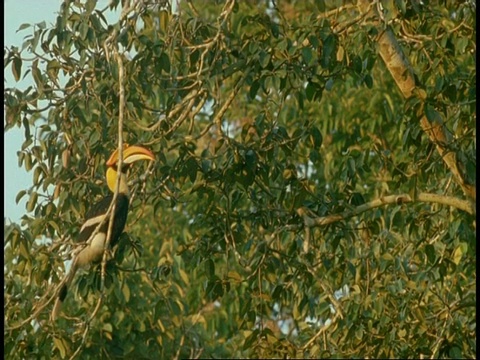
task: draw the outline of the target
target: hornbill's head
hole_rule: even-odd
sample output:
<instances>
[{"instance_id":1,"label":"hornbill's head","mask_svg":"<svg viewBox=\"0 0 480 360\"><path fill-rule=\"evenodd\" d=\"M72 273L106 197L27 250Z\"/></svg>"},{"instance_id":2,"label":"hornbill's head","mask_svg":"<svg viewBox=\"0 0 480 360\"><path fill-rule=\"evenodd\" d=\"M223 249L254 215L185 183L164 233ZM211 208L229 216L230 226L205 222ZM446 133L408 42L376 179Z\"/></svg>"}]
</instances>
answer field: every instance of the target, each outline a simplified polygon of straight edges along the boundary
<instances>
[{"instance_id":1,"label":"hornbill's head","mask_svg":"<svg viewBox=\"0 0 480 360\"><path fill-rule=\"evenodd\" d=\"M122 175L125 175L128 168L133 162L140 160L155 160L153 153L147 149L140 146L130 146L125 144L123 148ZM109 188L112 192L115 192L117 181L117 176L118 162L119 158L118 149L116 149L112 154L106 163L107 167L106 180L107 178L107 184ZM124 191L125 192L127 191L126 186L126 179L122 176L120 183L120 192Z\"/></svg>"}]
</instances>

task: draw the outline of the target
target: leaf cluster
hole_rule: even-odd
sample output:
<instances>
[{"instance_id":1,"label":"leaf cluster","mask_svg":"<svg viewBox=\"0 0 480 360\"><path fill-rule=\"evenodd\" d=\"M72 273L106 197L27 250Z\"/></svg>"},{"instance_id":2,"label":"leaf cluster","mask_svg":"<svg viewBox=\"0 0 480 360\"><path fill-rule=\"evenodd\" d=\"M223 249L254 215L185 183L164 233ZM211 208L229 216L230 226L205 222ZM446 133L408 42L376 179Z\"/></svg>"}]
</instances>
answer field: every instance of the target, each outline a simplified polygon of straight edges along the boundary
<instances>
[{"instance_id":1,"label":"leaf cluster","mask_svg":"<svg viewBox=\"0 0 480 360\"><path fill-rule=\"evenodd\" d=\"M419 103L417 99L404 100L378 55L374 39L375 29L355 6L338 1L299 2L285 1L181 2L175 14L167 2L138 2L123 11L118 0L101 10L95 0L63 2L55 24L23 24L19 30L30 31L21 48L11 47L4 50L4 66L17 80L29 78L32 84L24 90L9 86L5 89L5 130L21 126L26 135L18 155L19 164L32 174L32 186L18 193L17 200L28 198L21 224L4 223L5 255L5 358L80 357L84 358L313 357L476 357L475 286L475 221L471 215L443 205L418 203L382 207L318 228L307 228L299 209L316 217L338 214L385 195L422 191L460 197L464 196L419 125ZM426 117L442 114L454 140L449 146L456 152L470 182L475 184L475 6L468 2L462 5L393 1L385 6L409 58L427 94ZM51 325L46 310L22 326L17 326L46 302L63 273L64 261L91 202L106 194L104 161L117 143L120 87L125 91L124 142L148 146L158 157L152 168L137 166L130 175L132 199L126 231L108 264L105 288L101 288L100 265L79 275L65 306L66 317ZM125 82L118 83L119 65L112 58L112 47L123 54ZM100 297L102 302L97 316L89 319Z\"/></svg>"}]
</instances>

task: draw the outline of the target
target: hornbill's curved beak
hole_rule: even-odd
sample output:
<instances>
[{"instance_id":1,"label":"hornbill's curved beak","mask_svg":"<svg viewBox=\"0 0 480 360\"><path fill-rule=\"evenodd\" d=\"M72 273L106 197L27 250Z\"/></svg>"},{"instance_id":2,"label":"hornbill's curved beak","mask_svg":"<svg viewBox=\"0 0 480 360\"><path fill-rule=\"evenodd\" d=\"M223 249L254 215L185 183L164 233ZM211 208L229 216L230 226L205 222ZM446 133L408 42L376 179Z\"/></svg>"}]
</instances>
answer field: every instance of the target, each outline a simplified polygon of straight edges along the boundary
<instances>
[{"instance_id":1,"label":"hornbill's curved beak","mask_svg":"<svg viewBox=\"0 0 480 360\"><path fill-rule=\"evenodd\" d=\"M130 146L125 144L123 148L123 164L130 164L136 161L141 160L155 160L153 153L149 150L140 146L134 146L136 145ZM107 166L112 167L116 167L119 159L118 154L118 148L112 154L106 163Z\"/></svg>"},{"instance_id":2,"label":"hornbill's curved beak","mask_svg":"<svg viewBox=\"0 0 480 360\"><path fill-rule=\"evenodd\" d=\"M122 173L126 172L129 165L136 161L141 160L155 160L154 154L149 150L140 146L129 146L128 144L124 144L123 150ZM118 155L119 153L117 148L112 154L106 163L108 167L106 177L108 186L111 191L115 193L117 174L117 169L119 157ZM121 179L120 190L121 191L127 192L126 183L126 179L122 180Z\"/></svg>"}]
</instances>

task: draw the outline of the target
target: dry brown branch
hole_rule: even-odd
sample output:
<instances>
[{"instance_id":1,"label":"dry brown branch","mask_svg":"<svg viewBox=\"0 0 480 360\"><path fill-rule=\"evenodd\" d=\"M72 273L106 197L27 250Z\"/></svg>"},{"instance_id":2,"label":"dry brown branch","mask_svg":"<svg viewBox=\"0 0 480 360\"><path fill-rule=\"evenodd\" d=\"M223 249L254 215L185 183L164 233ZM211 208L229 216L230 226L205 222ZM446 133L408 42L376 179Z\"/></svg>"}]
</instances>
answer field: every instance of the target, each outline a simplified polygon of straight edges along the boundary
<instances>
[{"instance_id":1,"label":"dry brown branch","mask_svg":"<svg viewBox=\"0 0 480 360\"><path fill-rule=\"evenodd\" d=\"M379 34L375 39L379 45L379 52L381 57L403 95L407 99L413 96L417 96L420 100L424 101L426 96L424 90L418 87L415 82L414 73L409 60L405 55L397 40L395 35L390 27L383 30L378 25ZM465 195L469 198L475 201L476 197L476 189L474 185L467 182L464 175L458 166L456 153L447 149L450 144L448 131L443 124L443 119L439 115L435 123L431 123L425 116L421 116L420 121L421 127L435 145L439 153L447 166L453 174L455 180L462 189ZM373 14L377 16L376 9L371 6L371 2L364 0L359 0L359 10L365 14Z\"/></svg>"},{"instance_id":2,"label":"dry brown branch","mask_svg":"<svg viewBox=\"0 0 480 360\"><path fill-rule=\"evenodd\" d=\"M331 320L331 322L327 324L324 324L314 336L302 347L302 351L308 348L323 334L333 325L335 324L340 316L340 312L337 311L334 316Z\"/></svg>"},{"instance_id":3,"label":"dry brown branch","mask_svg":"<svg viewBox=\"0 0 480 360\"><path fill-rule=\"evenodd\" d=\"M317 19L322 19L331 17L338 16L340 12L342 12L346 10L349 10L356 7L356 5L352 4L347 4L338 7L332 10L324 12L317 16Z\"/></svg>"},{"instance_id":4,"label":"dry brown branch","mask_svg":"<svg viewBox=\"0 0 480 360\"><path fill-rule=\"evenodd\" d=\"M35 307L35 309L32 314L26 319L15 325L7 326L7 319L5 319L5 331L9 331L18 329L28 324L40 314L43 310L47 306L55 299L56 299L59 293L61 288L65 282L66 278L60 282L55 288L54 293L49 296L51 288L44 294Z\"/></svg>"},{"instance_id":5,"label":"dry brown branch","mask_svg":"<svg viewBox=\"0 0 480 360\"><path fill-rule=\"evenodd\" d=\"M150 126L144 126L139 123L134 121L135 126L143 131L147 131L152 132L157 130L165 119L169 119L174 117L183 110L184 110L188 103L192 103L196 98L202 91L197 89L193 90L184 97L180 103L176 104L174 108L168 112L167 116L161 116L159 120L154 124ZM194 83L199 85L199 82ZM149 109L151 111L153 110Z\"/></svg>"},{"instance_id":6,"label":"dry brown branch","mask_svg":"<svg viewBox=\"0 0 480 360\"><path fill-rule=\"evenodd\" d=\"M438 117L438 121L429 121L426 116L422 116L420 123L421 127L435 145L438 152L452 173L455 180L460 186L465 194L474 201L476 200L476 187L473 185L468 183L459 168L456 153L448 149L448 146L451 142L448 131L446 129L440 116Z\"/></svg>"},{"instance_id":7,"label":"dry brown branch","mask_svg":"<svg viewBox=\"0 0 480 360\"><path fill-rule=\"evenodd\" d=\"M405 98L409 99L412 95L415 88L414 72L408 60L404 54L393 33L390 27L380 33L377 39L379 46L379 52L381 57Z\"/></svg>"},{"instance_id":8,"label":"dry brown branch","mask_svg":"<svg viewBox=\"0 0 480 360\"><path fill-rule=\"evenodd\" d=\"M460 199L453 197L436 194L423 193L419 193L416 198L412 198L409 194L391 195L382 197L358 206L350 210L347 210L339 214L335 214L322 217L311 216L311 211L304 208L297 209L297 214L303 217L305 226L308 227L320 227L344 220L375 208L386 205L400 205L408 203L422 202L429 203L436 203L449 206L452 206L473 215L476 213L475 205L469 201Z\"/></svg>"},{"instance_id":9,"label":"dry brown branch","mask_svg":"<svg viewBox=\"0 0 480 360\"><path fill-rule=\"evenodd\" d=\"M204 59L209 50L218 42L222 33L222 28L225 24L230 15L233 10L235 4L235 0L230 0L226 2L224 7L218 19L218 30L215 36L210 40L202 44L192 47L192 49L204 48L201 54L199 62L200 64L198 68L197 75L200 76L203 70Z\"/></svg>"},{"instance_id":10,"label":"dry brown branch","mask_svg":"<svg viewBox=\"0 0 480 360\"><path fill-rule=\"evenodd\" d=\"M354 25L366 20L370 13L369 11L365 12L362 12L355 18L345 23L340 23L336 26L333 29L335 33L340 34L341 34L349 29ZM372 2L369 7L369 8L373 7L374 2L373 4Z\"/></svg>"},{"instance_id":11,"label":"dry brown branch","mask_svg":"<svg viewBox=\"0 0 480 360\"><path fill-rule=\"evenodd\" d=\"M172 133L179 127L180 127L185 120L191 112L196 100L197 100L196 96L197 96L203 95L206 91L201 91L199 92L195 90L196 94L197 95L195 96L190 97L190 100L187 105L183 107L183 111L176 121L174 122L170 128L163 136L167 136ZM200 104L203 104L205 101L205 96L203 96L200 101ZM202 105L199 106L201 107L196 109L199 110L194 112L197 113L200 111Z\"/></svg>"}]
</instances>

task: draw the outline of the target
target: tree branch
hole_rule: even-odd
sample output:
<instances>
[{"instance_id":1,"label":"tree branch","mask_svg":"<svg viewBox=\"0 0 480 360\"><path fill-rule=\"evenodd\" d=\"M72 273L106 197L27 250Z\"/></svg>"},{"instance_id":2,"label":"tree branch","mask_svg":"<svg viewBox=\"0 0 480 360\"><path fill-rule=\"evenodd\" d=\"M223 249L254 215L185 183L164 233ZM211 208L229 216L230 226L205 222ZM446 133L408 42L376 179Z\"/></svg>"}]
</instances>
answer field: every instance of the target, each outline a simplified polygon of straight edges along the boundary
<instances>
[{"instance_id":1,"label":"tree branch","mask_svg":"<svg viewBox=\"0 0 480 360\"><path fill-rule=\"evenodd\" d=\"M460 199L453 197L436 194L420 193L414 198L407 194L393 195L385 196L358 206L350 210L347 210L339 214L335 214L322 217L312 217L312 214L310 210L302 207L302 208L297 209L297 214L303 217L305 225L310 228L325 226L355 216L372 209L386 205L399 205L409 203L421 202L430 203L436 203L449 206L452 206L473 215L476 213L475 205L469 201Z\"/></svg>"},{"instance_id":2,"label":"tree branch","mask_svg":"<svg viewBox=\"0 0 480 360\"><path fill-rule=\"evenodd\" d=\"M375 39L379 46L379 53L381 57L403 95L407 99L413 96L418 97L423 103L426 99L426 92L419 85L415 83L414 72L409 60L404 53L397 40L395 35L390 27L382 29L378 21L379 34ZM420 124L422 128L436 146L437 150L445 163L452 173L456 182L462 189L465 195L474 201L476 200L476 189L474 184L469 184L466 180L465 176L460 170L458 166L456 153L448 149L450 143L449 134L444 125L444 121L438 112L435 120L430 121L425 115L421 117ZM366 14L372 14L378 18L379 14L371 5L370 1L364 0L359 0L358 4L360 11Z\"/></svg>"},{"instance_id":3,"label":"tree branch","mask_svg":"<svg viewBox=\"0 0 480 360\"><path fill-rule=\"evenodd\" d=\"M334 324L336 323L339 317L341 317L340 312L337 311L334 315L330 322L325 324L321 326L318 332L301 348L305 350L311 346L316 340Z\"/></svg>"}]
</instances>

